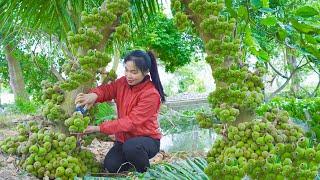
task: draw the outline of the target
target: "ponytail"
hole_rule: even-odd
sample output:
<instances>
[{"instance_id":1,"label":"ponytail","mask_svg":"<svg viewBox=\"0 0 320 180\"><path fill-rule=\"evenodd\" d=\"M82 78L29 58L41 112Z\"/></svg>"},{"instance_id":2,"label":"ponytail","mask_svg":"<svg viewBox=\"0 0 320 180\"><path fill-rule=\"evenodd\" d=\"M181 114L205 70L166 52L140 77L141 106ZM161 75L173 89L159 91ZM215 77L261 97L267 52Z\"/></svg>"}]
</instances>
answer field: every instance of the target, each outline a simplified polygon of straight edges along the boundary
<instances>
[{"instance_id":1,"label":"ponytail","mask_svg":"<svg viewBox=\"0 0 320 180\"><path fill-rule=\"evenodd\" d=\"M152 82L159 93L161 98L161 103L165 102L165 92L164 94L162 83L161 83L158 71L156 59L154 54L152 53L154 52L148 51L146 52L142 50L135 50L131 52L124 58L124 63L126 63L128 61L133 61L138 68L143 72L148 72L148 70L149 70Z\"/></svg>"},{"instance_id":2,"label":"ponytail","mask_svg":"<svg viewBox=\"0 0 320 180\"><path fill-rule=\"evenodd\" d=\"M166 96L163 90L163 87L161 82L160 79L158 71L157 64L155 56L152 51L147 51L148 56L149 55L151 62L150 73L152 81L152 82L157 90L158 90L158 91L160 95L162 104L164 101L165 103L165 96Z\"/></svg>"}]
</instances>

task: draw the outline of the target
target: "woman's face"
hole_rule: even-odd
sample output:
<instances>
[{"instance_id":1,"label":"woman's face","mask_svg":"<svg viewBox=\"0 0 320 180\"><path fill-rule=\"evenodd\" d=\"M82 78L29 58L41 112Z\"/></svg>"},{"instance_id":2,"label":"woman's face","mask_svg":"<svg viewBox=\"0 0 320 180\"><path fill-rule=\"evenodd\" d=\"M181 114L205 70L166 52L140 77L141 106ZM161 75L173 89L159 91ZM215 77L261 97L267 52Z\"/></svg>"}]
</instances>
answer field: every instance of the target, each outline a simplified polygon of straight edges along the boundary
<instances>
[{"instance_id":1,"label":"woman's face","mask_svg":"<svg viewBox=\"0 0 320 180\"><path fill-rule=\"evenodd\" d=\"M129 85L131 85L131 86L139 84L144 79L145 75L140 69L138 69L133 61L127 61L125 64L125 73L126 79Z\"/></svg>"}]
</instances>

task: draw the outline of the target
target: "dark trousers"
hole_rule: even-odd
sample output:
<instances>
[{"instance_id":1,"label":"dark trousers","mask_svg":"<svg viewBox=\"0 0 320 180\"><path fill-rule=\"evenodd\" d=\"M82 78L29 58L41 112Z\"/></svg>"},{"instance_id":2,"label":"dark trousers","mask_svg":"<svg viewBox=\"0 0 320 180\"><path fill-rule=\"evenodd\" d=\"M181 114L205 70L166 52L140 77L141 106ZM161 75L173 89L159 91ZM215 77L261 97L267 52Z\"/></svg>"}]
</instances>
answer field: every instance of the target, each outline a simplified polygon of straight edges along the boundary
<instances>
[{"instance_id":1,"label":"dark trousers","mask_svg":"<svg viewBox=\"0 0 320 180\"><path fill-rule=\"evenodd\" d=\"M135 169L139 172L145 172L147 169L147 167L150 167L149 159L155 156L159 152L160 146L160 141L149 137L136 137L128 140L123 143L119 142L116 142L106 155L104 162L104 167L108 172L112 173L116 173L124 171L128 171L131 167Z\"/></svg>"}]
</instances>

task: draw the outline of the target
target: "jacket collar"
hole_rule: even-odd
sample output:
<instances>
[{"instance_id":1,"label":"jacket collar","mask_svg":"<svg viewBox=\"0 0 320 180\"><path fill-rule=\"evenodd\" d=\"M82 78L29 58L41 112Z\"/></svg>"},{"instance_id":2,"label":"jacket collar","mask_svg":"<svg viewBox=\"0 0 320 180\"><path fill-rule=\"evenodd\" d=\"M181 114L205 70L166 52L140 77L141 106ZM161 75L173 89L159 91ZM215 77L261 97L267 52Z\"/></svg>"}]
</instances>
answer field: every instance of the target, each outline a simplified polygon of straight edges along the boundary
<instances>
[{"instance_id":1,"label":"jacket collar","mask_svg":"<svg viewBox=\"0 0 320 180\"><path fill-rule=\"evenodd\" d=\"M150 77L150 75L146 75L142 82L139 83L139 84L132 86L131 86L127 83L126 83L129 88L135 92L137 92L141 90L143 88L150 82L151 82Z\"/></svg>"}]
</instances>

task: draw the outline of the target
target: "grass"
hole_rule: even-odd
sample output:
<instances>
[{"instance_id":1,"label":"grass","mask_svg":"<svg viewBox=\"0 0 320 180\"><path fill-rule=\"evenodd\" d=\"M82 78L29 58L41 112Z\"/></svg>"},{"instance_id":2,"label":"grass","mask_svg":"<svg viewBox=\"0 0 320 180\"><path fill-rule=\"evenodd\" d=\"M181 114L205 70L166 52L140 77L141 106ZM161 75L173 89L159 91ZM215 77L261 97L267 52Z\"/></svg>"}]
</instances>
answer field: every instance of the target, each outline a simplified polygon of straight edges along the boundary
<instances>
[{"instance_id":1,"label":"grass","mask_svg":"<svg viewBox=\"0 0 320 180\"><path fill-rule=\"evenodd\" d=\"M2 116L1 114L0 119L0 129L9 128L10 127L12 123L9 117L7 116Z\"/></svg>"},{"instance_id":2,"label":"grass","mask_svg":"<svg viewBox=\"0 0 320 180\"><path fill-rule=\"evenodd\" d=\"M25 115L19 114L7 114L5 115L0 115L0 130L7 129L11 129L14 125L14 124L13 120L25 117Z\"/></svg>"}]
</instances>

